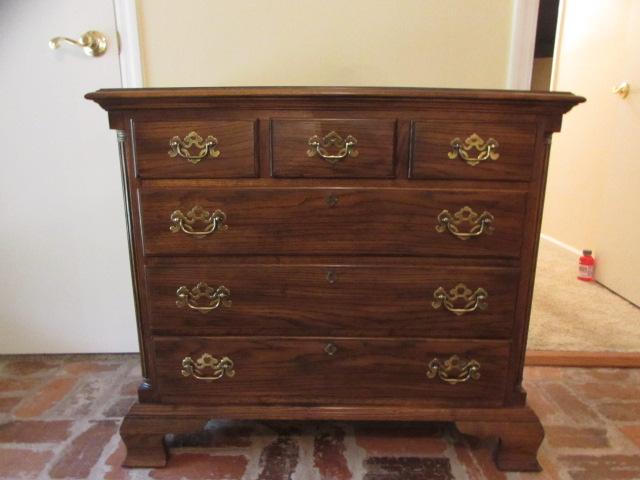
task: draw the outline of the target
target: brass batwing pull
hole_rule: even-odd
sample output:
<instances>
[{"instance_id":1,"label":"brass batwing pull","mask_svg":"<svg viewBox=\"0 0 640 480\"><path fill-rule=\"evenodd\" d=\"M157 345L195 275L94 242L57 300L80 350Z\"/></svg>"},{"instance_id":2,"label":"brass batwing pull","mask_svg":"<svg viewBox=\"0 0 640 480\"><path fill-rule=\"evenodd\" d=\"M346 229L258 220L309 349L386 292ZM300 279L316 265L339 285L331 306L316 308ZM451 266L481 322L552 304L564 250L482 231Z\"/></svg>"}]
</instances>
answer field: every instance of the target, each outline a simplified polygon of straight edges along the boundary
<instances>
[{"instance_id":1,"label":"brass batwing pull","mask_svg":"<svg viewBox=\"0 0 640 480\"><path fill-rule=\"evenodd\" d=\"M201 237L207 235L211 234L218 230L225 230L229 227L224 223L226 220L226 214L220 210L216 210L212 213L196 205L185 215L179 210L174 211L170 217L171 223L170 228L171 232L176 233L181 231L187 234ZM203 225L202 230L195 230L194 225L199 223Z\"/></svg>"},{"instance_id":2,"label":"brass batwing pull","mask_svg":"<svg viewBox=\"0 0 640 480\"><path fill-rule=\"evenodd\" d=\"M179 156L186 159L193 164L197 164L208 155L213 158L217 158L221 152L215 148L219 141L214 137L210 135L204 139L193 130L182 139L178 136L172 137L169 142L171 148L168 152L170 157L174 157ZM188 149L193 146L200 149L199 153L192 155Z\"/></svg>"},{"instance_id":3,"label":"brass batwing pull","mask_svg":"<svg viewBox=\"0 0 640 480\"><path fill-rule=\"evenodd\" d=\"M473 293L465 284L461 283L452 288L448 293L442 286L434 291L432 305L434 309L438 309L443 306L449 311L458 316L472 312L478 309L485 310L488 305L487 301L488 297L486 290L482 288L477 288ZM455 306L461 304L461 306Z\"/></svg>"},{"instance_id":4,"label":"brass batwing pull","mask_svg":"<svg viewBox=\"0 0 640 480\"><path fill-rule=\"evenodd\" d=\"M344 139L333 130L321 139L317 134L309 138L308 144L311 148L307 150L307 156L312 157L317 154L332 165L349 156L354 158L358 156L359 152L356 148L357 140L354 136L349 135ZM330 154L327 149L331 147L340 149L337 154Z\"/></svg>"},{"instance_id":5,"label":"brass batwing pull","mask_svg":"<svg viewBox=\"0 0 640 480\"><path fill-rule=\"evenodd\" d=\"M478 134L474 133L466 138L463 144L461 139L457 137L452 140L450 144L452 149L448 154L449 159L454 159L459 157L471 166L475 166L486 160L497 160L500 155L496 150L499 145L495 139L490 138L485 142ZM476 157L470 156L468 151L475 149L478 153Z\"/></svg>"},{"instance_id":6,"label":"brass batwing pull","mask_svg":"<svg viewBox=\"0 0 640 480\"><path fill-rule=\"evenodd\" d=\"M435 228L440 233L448 231L456 237L462 240L467 240L473 237L477 237L483 234L491 234L495 228L491 225L494 220L494 216L485 210L482 214L478 214L469 207L465 206L453 215L447 210L444 210L437 216L438 224ZM466 232L461 231L460 228L463 224L469 225L469 230Z\"/></svg>"},{"instance_id":7,"label":"brass batwing pull","mask_svg":"<svg viewBox=\"0 0 640 480\"><path fill-rule=\"evenodd\" d=\"M216 290L203 282L201 282L191 289L186 286L182 286L178 288L176 293L177 297L176 304L179 307L187 307L205 314L221 306L229 307L233 304L230 298L230 290L224 286L219 286Z\"/></svg>"},{"instance_id":8,"label":"brass batwing pull","mask_svg":"<svg viewBox=\"0 0 640 480\"><path fill-rule=\"evenodd\" d=\"M49 47L52 49L58 49L62 41L82 48L85 54L89 56L96 57L103 55L107 49L107 39L103 33L96 31L87 31L77 40L63 36L55 37L49 40Z\"/></svg>"},{"instance_id":9,"label":"brass batwing pull","mask_svg":"<svg viewBox=\"0 0 640 480\"><path fill-rule=\"evenodd\" d=\"M435 358L428 364L427 377L431 379L438 377L443 381L450 384L456 384L466 382L470 380L478 380L480 377L480 364L475 360L463 360L458 355L454 355L443 362L439 358Z\"/></svg>"},{"instance_id":10,"label":"brass batwing pull","mask_svg":"<svg viewBox=\"0 0 640 480\"><path fill-rule=\"evenodd\" d=\"M225 375L230 378L234 377L235 373L233 361L228 357L223 357L219 360L208 353L204 353L200 358L195 361L190 357L185 357L182 361L182 367L181 374L186 377L191 376L198 380L205 381L212 381L220 379ZM210 371L209 375L206 374Z\"/></svg>"}]
</instances>

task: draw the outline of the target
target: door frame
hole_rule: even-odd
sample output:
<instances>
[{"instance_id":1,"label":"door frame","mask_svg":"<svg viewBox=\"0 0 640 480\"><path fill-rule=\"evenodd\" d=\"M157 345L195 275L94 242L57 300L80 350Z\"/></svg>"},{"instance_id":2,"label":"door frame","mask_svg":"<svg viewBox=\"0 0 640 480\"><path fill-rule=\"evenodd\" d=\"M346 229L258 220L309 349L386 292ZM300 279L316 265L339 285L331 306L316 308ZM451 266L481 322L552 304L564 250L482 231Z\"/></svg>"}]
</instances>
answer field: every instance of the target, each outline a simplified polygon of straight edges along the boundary
<instances>
[{"instance_id":1,"label":"door frame","mask_svg":"<svg viewBox=\"0 0 640 480\"><path fill-rule=\"evenodd\" d=\"M512 20L511 41L507 77L507 88L518 90L530 90L533 66L539 6L539 0L514 0L513 5Z\"/></svg>"},{"instance_id":2,"label":"door frame","mask_svg":"<svg viewBox=\"0 0 640 480\"><path fill-rule=\"evenodd\" d=\"M118 53L119 57L121 84L122 88L143 88L143 77L139 37L137 12L135 0L113 0L114 12L116 27Z\"/></svg>"}]
</instances>

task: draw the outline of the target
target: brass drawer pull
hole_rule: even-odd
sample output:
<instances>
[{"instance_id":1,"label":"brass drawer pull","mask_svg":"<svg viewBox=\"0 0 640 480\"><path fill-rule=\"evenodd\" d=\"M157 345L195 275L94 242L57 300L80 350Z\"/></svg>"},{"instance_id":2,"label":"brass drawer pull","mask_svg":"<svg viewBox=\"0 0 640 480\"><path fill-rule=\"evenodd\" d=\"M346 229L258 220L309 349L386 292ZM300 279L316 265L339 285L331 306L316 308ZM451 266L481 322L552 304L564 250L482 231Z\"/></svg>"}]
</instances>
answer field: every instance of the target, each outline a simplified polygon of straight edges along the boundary
<instances>
[{"instance_id":1,"label":"brass drawer pull","mask_svg":"<svg viewBox=\"0 0 640 480\"><path fill-rule=\"evenodd\" d=\"M438 309L442 306L451 312L458 316L476 311L478 309L483 310L487 308L487 304L488 294L486 290L482 288L477 288L473 293L465 284L461 283L452 288L448 294L442 286L435 290L433 295L434 299L432 303L433 309ZM455 306L461 299L464 306L458 307Z\"/></svg>"},{"instance_id":2,"label":"brass drawer pull","mask_svg":"<svg viewBox=\"0 0 640 480\"><path fill-rule=\"evenodd\" d=\"M482 214L475 213L469 206L465 206L453 215L445 209L437 216L438 224L435 228L440 233L448 231L456 237L462 240L466 240L473 237L478 237L484 233L491 234L495 228L491 225L494 220L494 216L485 210ZM467 232L462 232L459 227L463 224L468 224L470 228Z\"/></svg>"},{"instance_id":3,"label":"brass drawer pull","mask_svg":"<svg viewBox=\"0 0 640 480\"><path fill-rule=\"evenodd\" d=\"M196 205L185 215L179 210L174 211L170 217L172 223L170 227L171 232L176 233L180 231L190 235L199 236L203 236L211 234L218 230L225 230L229 227L224 223L226 220L226 214L220 210L216 210L212 213ZM202 223L205 227L201 230L194 230L194 224Z\"/></svg>"},{"instance_id":4,"label":"brass drawer pull","mask_svg":"<svg viewBox=\"0 0 640 480\"><path fill-rule=\"evenodd\" d=\"M486 143L478 134L474 133L465 139L464 145L459 137L454 138L450 143L452 150L448 154L448 158L453 159L459 157L471 166L475 166L486 160L496 160L500 157L499 153L495 151L499 146L498 142L493 138L489 138ZM471 157L468 152L474 148L478 153L477 157Z\"/></svg>"},{"instance_id":5,"label":"brass drawer pull","mask_svg":"<svg viewBox=\"0 0 640 480\"><path fill-rule=\"evenodd\" d=\"M466 382L470 380L478 380L480 377L480 363L472 359L467 361L462 359L457 355L454 355L443 362L439 358L435 358L428 364L427 377L431 379L438 377L443 381L450 384L456 384Z\"/></svg>"},{"instance_id":6,"label":"brass drawer pull","mask_svg":"<svg viewBox=\"0 0 640 480\"><path fill-rule=\"evenodd\" d=\"M358 156L359 152L356 148L357 140L354 136L349 135L344 139L333 130L321 139L317 134L309 138L308 143L309 147L315 147L307 150L307 156L312 157L317 154L333 166L339 161L349 156L354 158ZM340 148L337 154L330 154L326 149L330 147Z\"/></svg>"},{"instance_id":7,"label":"brass drawer pull","mask_svg":"<svg viewBox=\"0 0 640 480\"><path fill-rule=\"evenodd\" d=\"M176 293L177 297L176 304L179 307L187 307L205 314L221 306L229 307L233 304L230 298L230 290L224 286L219 286L216 290L203 282L199 282L196 286L190 289L186 286L180 286ZM202 305L202 299L207 303Z\"/></svg>"},{"instance_id":8,"label":"brass drawer pull","mask_svg":"<svg viewBox=\"0 0 640 480\"><path fill-rule=\"evenodd\" d=\"M220 379L225 375L230 378L234 377L235 373L233 361L228 357L223 357L219 360L208 353L204 353L196 362L190 357L185 357L182 361L182 367L181 374L185 377L191 376L198 380L207 381L212 381ZM206 375L207 370L211 370L211 375Z\"/></svg>"},{"instance_id":9,"label":"brass drawer pull","mask_svg":"<svg viewBox=\"0 0 640 480\"><path fill-rule=\"evenodd\" d=\"M220 155L220 151L215 148L219 141L214 137L210 135L204 139L193 130L182 139L178 136L172 137L169 142L171 149L167 152L171 158L178 156L186 159L191 163L195 165L208 155L215 159ZM188 149L193 146L200 149L199 153L192 155Z\"/></svg>"}]
</instances>

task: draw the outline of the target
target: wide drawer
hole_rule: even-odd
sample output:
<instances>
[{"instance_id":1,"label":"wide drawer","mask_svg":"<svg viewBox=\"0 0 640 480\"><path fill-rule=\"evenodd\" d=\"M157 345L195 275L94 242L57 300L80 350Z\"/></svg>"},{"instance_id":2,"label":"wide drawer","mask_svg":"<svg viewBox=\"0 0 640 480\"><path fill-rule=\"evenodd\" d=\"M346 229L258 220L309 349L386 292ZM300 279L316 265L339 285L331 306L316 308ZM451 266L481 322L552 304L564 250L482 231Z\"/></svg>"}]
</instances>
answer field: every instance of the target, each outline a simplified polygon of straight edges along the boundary
<instances>
[{"instance_id":1,"label":"wide drawer","mask_svg":"<svg viewBox=\"0 0 640 480\"><path fill-rule=\"evenodd\" d=\"M536 141L537 127L536 123L505 123L477 121L451 121L433 120L413 122L410 177L417 179L449 179L454 178L467 179L530 181Z\"/></svg>"},{"instance_id":2,"label":"wide drawer","mask_svg":"<svg viewBox=\"0 0 640 480\"><path fill-rule=\"evenodd\" d=\"M526 192L501 191L371 188L189 188L142 188L141 196L144 249L146 255L300 254L317 255L450 255L518 257L520 249L523 229Z\"/></svg>"},{"instance_id":3,"label":"wide drawer","mask_svg":"<svg viewBox=\"0 0 640 480\"><path fill-rule=\"evenodd\" d=\"M368 265L249 264L226 261L163 260L145 268L151 327L156 334L203 335L254 335L411 337L464 338L510 338L516 302L518 270L509 268L474 267L435 265L414 266Z\"/></svg>"},{"instance_id":4,"label":"wide drawer","mask_svg":"<svg viewBox=\"0 0 640 480\"><path fill-rule=\"evenodd\" d=\"M395 176L394 166L395 132L396 121L391 120L335 119L291 120L283 119L271 121L272 151L272 176L277 177L302 178L391 178Z\"/></svg>"},{"instance_id":5,"label":"wide drawer","mask_svg":"<svg viewBox=\"0 0 640 480\"><path fill-rule=\"evenodd\" d=\"M134 141L136 174L143 178L231 178L256 177L257 173L256 151L255 146L257 140L254 120L210 120L197 118L193 120L167 121L139 121L134 124Z\"/></svg>"},{"instance_id":6,"label":"wide drawer","mask_svg":"<svg viewBox=\"0 0 640 480\"><path fill-rule=\"evenodd\" d=\"M509 343L496 341L459 341L407 339L301 338L235 337L154 337L156 377L155 385L162 402L187 400L191 403L226 404L400 404L435 404L478 407L499 405L504 397L509 354Z\"/></svg>"}]
</instances>

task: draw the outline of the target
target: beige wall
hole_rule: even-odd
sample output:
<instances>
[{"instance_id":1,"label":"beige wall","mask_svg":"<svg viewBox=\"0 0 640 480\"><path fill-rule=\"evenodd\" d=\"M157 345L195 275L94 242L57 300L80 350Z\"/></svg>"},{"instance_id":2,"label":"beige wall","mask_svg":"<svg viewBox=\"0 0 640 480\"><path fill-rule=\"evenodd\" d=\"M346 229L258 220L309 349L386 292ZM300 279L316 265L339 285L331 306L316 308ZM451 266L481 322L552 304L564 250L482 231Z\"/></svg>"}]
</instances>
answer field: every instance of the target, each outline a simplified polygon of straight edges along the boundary
<instances>
[{"instance_id":1,"label":"beige wall","mask_svg":"<svg viewBox=\"0 0 640 480\"><path fill-rule=\"evenodd\" d=\"M534 58L531 83L531 90L536 91L548 91L550 87L551 74L553 62L553 58L549 57L543 57L539 58Z\"/></svg>"},{"instance_id":2,"label":"beige wall","mask_svg":"<svg viewBox=\"0 0 640 480\"><path fill-rule=\"evenodd\" d=\"M271 0L137 0L145 86L290 85L368 85L502 88L506 86L514 0Z\"/></svg>"}]
</instances>

